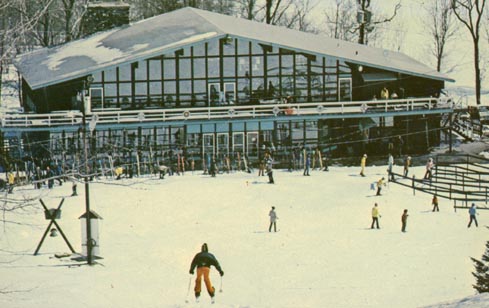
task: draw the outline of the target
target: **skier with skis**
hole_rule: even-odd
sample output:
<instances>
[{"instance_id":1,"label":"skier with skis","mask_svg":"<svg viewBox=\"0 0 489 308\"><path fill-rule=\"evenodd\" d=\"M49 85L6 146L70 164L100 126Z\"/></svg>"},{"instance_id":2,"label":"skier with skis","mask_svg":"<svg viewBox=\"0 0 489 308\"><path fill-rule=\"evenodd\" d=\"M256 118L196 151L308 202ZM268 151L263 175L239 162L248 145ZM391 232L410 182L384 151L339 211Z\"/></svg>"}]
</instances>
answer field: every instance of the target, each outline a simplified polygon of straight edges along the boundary
<instances>
[{"instance_id":1,"label":"skier with skis","mask_svg":"<svg viewBox=\"0 0 489 308\"><path fill-rule=\"evenodd\" d=\"M219 263L214 255L208 252L208 247L206 243L204 243L201 248L201 252L197 253L194 257L192 261L189 273L193 276L195 268L197 268L197 277L195 281L195 286L194 290L196 299L198 301L200 296L201 290L201 282L203 277L209 296L214 303L215 289L212 285L209 275L211 266L214 266L219 273L221 277L225 274L224 273L219 264Z\"/></svg>"}]
</instances>

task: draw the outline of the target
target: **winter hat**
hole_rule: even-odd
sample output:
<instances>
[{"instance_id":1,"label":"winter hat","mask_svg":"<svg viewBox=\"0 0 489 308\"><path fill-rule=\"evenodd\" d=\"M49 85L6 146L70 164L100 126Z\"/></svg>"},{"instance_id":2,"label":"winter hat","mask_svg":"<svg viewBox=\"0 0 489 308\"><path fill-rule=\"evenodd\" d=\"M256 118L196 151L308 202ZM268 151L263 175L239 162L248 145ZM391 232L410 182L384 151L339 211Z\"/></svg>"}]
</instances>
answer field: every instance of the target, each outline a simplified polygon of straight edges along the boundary
<instances>
[{"instance_id":1,"label":"winter hat","mask_svg":"<svg viewBox=\"0 0 489 308\"><path fill-rule=\"evenodd\" d=\"M275 209L274 205L273 207L272 205L272 209Z\"/></svg>"},{"instance_id":2,"label":"winter hat","mask_svg":"<svg viewBox=\"0 0 489 308\"><path fill-rule=\"evenodd\" d=\"M206 243L205 242L202 246L201 251L204 252L208 252L208 247Z\"/></svg>"}]
</instances>

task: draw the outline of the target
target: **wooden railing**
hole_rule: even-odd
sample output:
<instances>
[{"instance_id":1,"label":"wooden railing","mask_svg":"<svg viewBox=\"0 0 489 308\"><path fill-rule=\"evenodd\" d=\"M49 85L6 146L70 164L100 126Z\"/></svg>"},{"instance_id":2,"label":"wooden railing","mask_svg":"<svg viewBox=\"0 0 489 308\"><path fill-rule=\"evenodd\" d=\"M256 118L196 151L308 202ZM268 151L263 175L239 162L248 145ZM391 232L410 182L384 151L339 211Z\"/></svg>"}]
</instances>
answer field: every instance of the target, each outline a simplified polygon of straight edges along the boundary
<instances>
[{"instance_id":1,"label":"wooden railing","mask_svg":"<svg viewBox=\"0 0 489 308\"><path fill-rule=\"evenodd\" d=\"M489 201L489 160L479 156L469 155L449 155L439 154L435 160L435 168L434 173L431 179L416 178L414 175L412 178L406 178L399 174L394 175L397 180L393 183L408 187L413 189L413 195L418 191L423 192L454 201L454 208L468 208L470 202L482 202L486 205L484 207L479 203L478 207L482 209L489 209L487 205ZM403 178L408 180L407 182Z\"/></svg>"},{"instance_id":2,"label":"wooden railing","mask_svg":"<svg viewBox=\"0 0 489 308\"><path fill-rule=\"evenodd\" d=\"M344 102L327 102L284 104L279 102L248 106L239 106L231 105L215 107L157 109L96 111L87 113L87 123L94 121L98 124L131 123L144 122L161 122L195 120L204 120L230 118L256 118L286 116L315 115L377 113L427 110L441 108L453 110L452 100L440 100L433 98L414 98L410 99L402 99ZM45 127L78 125L82 124L83 114L79 111L65 111L46 114L0 114L0 126L8 128L23 127Z\"/></svg>"}]
</instances>

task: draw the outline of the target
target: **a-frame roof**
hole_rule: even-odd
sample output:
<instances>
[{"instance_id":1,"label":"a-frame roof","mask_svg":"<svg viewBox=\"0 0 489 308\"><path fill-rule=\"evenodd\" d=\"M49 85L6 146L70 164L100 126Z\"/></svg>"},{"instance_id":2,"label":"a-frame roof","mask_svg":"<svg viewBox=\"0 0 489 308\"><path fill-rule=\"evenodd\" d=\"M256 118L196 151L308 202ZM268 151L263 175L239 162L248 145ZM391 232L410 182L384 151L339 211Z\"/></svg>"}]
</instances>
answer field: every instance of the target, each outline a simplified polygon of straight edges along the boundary
<instances>
[{"instance_id":1,"label":"a-frame roof","mask_svg":"<svg viewBox=\"0 0 489 308\"><path fill-rule=\"evenodd\" d=\"M18 57L14 63L33 90L78 78L103 69L152 57L171 52L184 46L228 35L285 48L292 49L315 55L327 55L362 65L438 80L454 81L448 77L402 53L343 41L323 36L247 20L193 8L185 8L160 15L125 26L95 34L89 37L54 47L41 49Z\"/></svg>"}]
</instances>

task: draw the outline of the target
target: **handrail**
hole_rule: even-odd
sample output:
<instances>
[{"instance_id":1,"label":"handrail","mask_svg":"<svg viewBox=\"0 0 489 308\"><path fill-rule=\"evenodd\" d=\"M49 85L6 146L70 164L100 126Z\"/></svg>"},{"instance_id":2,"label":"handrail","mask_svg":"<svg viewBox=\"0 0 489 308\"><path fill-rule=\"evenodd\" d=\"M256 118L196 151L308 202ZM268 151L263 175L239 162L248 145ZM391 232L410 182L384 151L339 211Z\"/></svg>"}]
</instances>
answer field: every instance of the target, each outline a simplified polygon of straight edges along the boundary
<instances>
[{"instance_id":1,"label":"handrail","mask_svg":"<svg viewBox=\"0 0 489 308\"><path fill-rule=\"evenodd\" d=\"M444 108L453 109L453 102L429 97L425 98L394 99L384 100L328 102L304 103L285 104L280 101L264 104L248 106L225 105L227 106L165 109L121 110L99 111L87 113L87 122L91 121L95 115L97 124L106 124L123 123L180 121L191 120L206 120L228 118L257 118L283 116L336 114L348 114L376 112L395 112L419 110L430 110L436 108ZM78 111L43 114L0 114L0 127L46 127L80 125L82 121L82 113Z\"/></svg>"}]
</instances>

